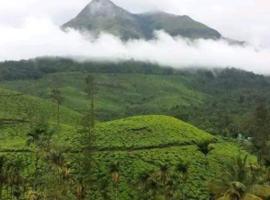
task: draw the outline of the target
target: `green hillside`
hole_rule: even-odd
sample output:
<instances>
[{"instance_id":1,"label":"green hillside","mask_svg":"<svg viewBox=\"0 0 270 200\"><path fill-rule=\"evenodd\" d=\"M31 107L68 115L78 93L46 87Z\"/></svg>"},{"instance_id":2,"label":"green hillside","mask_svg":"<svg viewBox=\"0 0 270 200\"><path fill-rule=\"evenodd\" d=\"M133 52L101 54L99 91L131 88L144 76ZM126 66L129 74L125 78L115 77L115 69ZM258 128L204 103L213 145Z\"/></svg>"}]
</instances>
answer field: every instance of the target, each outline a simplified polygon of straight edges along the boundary
<instances>
[{"instance_id":1,"label":"green hillside","mask_svg":"<svg viewBox=\"0 0 270 200\"><path fill-rule=\"evenodd\" d=\"M4 184L2 196L8 200L18 195L23 199L29 199L28 195L41 195L40 199L62 199L66 200L83 199L78 194L95 199L117 199L121 200L136 199L145 199L164 200L169 198L165 195L173 194L175 199L191 199L208 200L210 193L208 185L214 179L226 178L227 174L234 173L234 169L240 166L236 173L243 174L242 168L249 171L254 168L261 182L268 184L264 177L267 167L257 168L256 158L246 151L254 152L252 144L253 140L249 140L244 136L238 140L232 139L240 133L247 134L249 129L243 129L242 123L250 122L257 128L255 133L264 138L267 146L267 136L259 135L266 132L270 118L267 112L267 106L258 110L258 102L270 103L270 83L267 77L235 69L195 70L178 70L147 63L130 62L112 63L87 62L80 63L67 59L43 58L25 61L0 63L0 87L5 89L0 89L0 163L5 161L3 169L14 169ZM57 104L51 100L52 89L58 89L64 98L60 108L60 126L57 125ZM93 116L90 109L92 93L94 97L96 124L93 130L90 123ZM91 93L87 90L85 78L90 75L95 79L91 83ZM258 119L249 117L256 111L262 117ZM231 181L243 181L232 175ZM245 155L249 155L246 163L245 159ZM14 183L9 180L21 180ZM268 153L264 158L267 163ZM17 179L10 179L14 174ZM244 182L249 187L249 183Z\"/></svg>"},{"instance_id":2,"label":"green hillside","mask_svg":"<svg viewBox=\"0 0 270 200\"><path fill-rule=\"evenodd\" d=\"M0 88L0 128L1 132L0 137L0 149L13 151L25 149L26 141L26 135L29 131L32 124L39 120L48 120L52 124L56 124L56 116L57 108L55 104L50 101L31 96L26 95L13 91ZM75 111L62 106L60 109L61 111L60 113L61 123L66 124L65 126L75 126L81 118L81 114Z\"/></svg>"},{"instance_id":3,"label":"green hillside","mask_svg":"<svg viewBox=\"0 0 270 200\"><path fill-rule=\"evenodd\" d=\"M205 143L210 143L214 141L214 137L209 134L190 125L181 121L171 117L159 116L146 116L144 117L134 117L121 120L111 121L113 122L102 123L97 126L97 133L99 134L96 139L103 142L102 146L106 145L110 143L111 147L116 148L136 149L141 148L156 148L170 146L195 145L199 145Z\"/></svg>"},{"instance_id":4,"label":"green hillside","mask_svg":"<svg viewBox=\"0 0 270 200\"><path fill-rule=\"evenodd\" d=\"M171 117L151 115L153 116L139 116L108 122L98 124L95 131L95 136L94 169L92 169L94 183L92 197L95 199L103 199L105 194L112 198L115 194L115 187L112 181L109 169L112 164L117 162L119 166L120 180L118 188L118 198L122 200L147 198L140 190L140 178L143 174L158 171L161 166L165 165L169 167L169 173L173 174L177 166L180 164L188 166L187 178L177 190L184 191L187 199L209 199L209 193L207 187L208 182L222 172L231 159L240 153L245 154L238 145L217 138L191 125ZM66 150L65 155L66 161L70 163L71 169L76 171L76 162L77 155L76 150L80 149L76 142L78 136L75 129L70 126L62 125L62 129L55 133L54 140L55 145L60 146ZM11 157L17 154L23 159L30 161L35 158L29 157L30 152L19 152L19 150L31 150L21 143L22 146L11 147L15 149L1 149L2 155L8 154ZM3 143L11 143L14 138L10 137L10 140L1 141L0 147L7 146ZM51 173L44 171L41 178L45 179ZM163 191L158 191L158 197L163 198ZM175 181L181 178L173 175ZM201 148L206 145L208 152ZM44 162L41 167L47 167ZM251 161L256 158L250 157ZM71 194L70 199L74 199ZM50 181L54 181L51 177Z\"/></svg>"},{"instance_id":5,"label":"green hillside","mask_svg":"<svg viewBox=\"0 0 270 200\"><path fill-rule=\"evenodd\" d=\"M0 117L5 119L9 119L13 118L18 119L26 119L38 113L43 115L52 122L56 122L56 106L53 102L48 99L46 100L36 97L27 95L10 90L0 88ZM73 110L69 109L65 107L61 107L61 114L62 123L69 124L76 124L80 117L79 113Z\"/></svg>"},{"instance_id":6,"label":"green hillside","mask_svg":"<svg viewBox=\"0 0 270 200\"><path fill-rule=\"evenodd\" d=\"M206 95L198 91L194 91L184 83L186 77L182 76L142 75L144 74L94 74L97 84L97 95L96 97L97 115L100 120L107 120L141 114L166 114L172 107L177 105L182 106L197 105L202 103L206 96ZM71 72L69 73L59 73L49 74L38 80L21 80L5 82L0 83L2 86L25 93L30 95L37 96L47 99L49 98L50 91L55 85L60 88L64 96L64 100L63 105L71 109L81 112L84 110L87 104L87 99L84 90L85 86L84 85L85 73L77 72Z\"/></svg>"},{"instance_id":7,"label":"green hillside","mask_svg":"<svg viewBox=\"0 0 270 200\"><path fill-rule=\"evenodd\" d=\"M80 113L85 111L88 103L85 91L84 81L87 74L92 74L95 78L97 90L96 97L96 113L98 120L105 121L138 115L153 114L169 115L188 122L197 126L202 129L215 134L229 135L234 137L241 133L245 134L246 130L242 130L243 125L250 115L255 109L259 102L263 101L270 104L270 82L268 78L260 75L235 69L193 70L178 70L147 63L130 62L112 63L88 62L80 63L67 59L52 59L45 58L25 61L0 63L0 86L34 96L49 100L50 93L51 89L56 87L60 89L64 97L63 106Z\"/></svg>"},{"instance_id":8,"label":"green hillside","mask_svg":"<svg viewBox=\"0 0 270 200\"><path fill-rule=\"evenodd\" d=\"M221 38L221 34L217 31L201 23L194 20L188 16L181 16L167 13L163 12L155 12L153 13L148 13L140 15L138 17L147 34L145 34L151 37L153 37L153 30L163 30L167 33L168 33L172 36L180 36L192 39L204 38L205 39L217 39Z\"/></svg>"}]
</instances>

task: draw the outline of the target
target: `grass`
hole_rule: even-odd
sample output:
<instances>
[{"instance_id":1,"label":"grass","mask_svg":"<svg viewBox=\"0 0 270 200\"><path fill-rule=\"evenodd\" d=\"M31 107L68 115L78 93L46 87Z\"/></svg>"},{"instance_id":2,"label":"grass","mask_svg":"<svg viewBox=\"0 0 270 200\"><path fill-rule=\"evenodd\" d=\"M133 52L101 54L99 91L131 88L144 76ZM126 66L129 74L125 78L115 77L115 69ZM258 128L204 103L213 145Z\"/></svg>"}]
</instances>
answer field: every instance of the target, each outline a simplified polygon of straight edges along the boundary
<instances>
[{"instance_id":1,"label":"grass","mask_svg":"<svg viewBox=\"0 0 270 200\"><path fill-rule=\"evenodd\" d=\"M94 154L95 164L93 171L95 181L93 199L102 199L100 192L106 190L111 197L115 193L108 167L115 162L119 162L120 170L119 199L123 200L134 199L139 199L138 178L143 172L157 171L161 165L167 164L172 172L179 163L188 163L188 178L182 189L184 190L189 200L205 200L210 198L207 189L207 183L214 177L226 170L226 164L230 163L232 158L239 154L246 154L238 144L224 141L192 125L172 117L160 115L143 115L98 123L95 130L96 138L95 145L97 149ZM129 77L132 81L122 80L127 78L117 74L117 80L109 86L104 84L108 84L114 79L106 75L98 75L99 85L98 106L105 106L104 110L98 110L99 113L110 110L118 113L123 109L121 105L134 105L142 101L142 108L149 106L152 110L158 104L159 106L166 102L176 102L179 97L183 100L182 103L189 104L189 98L194 99L198 95L197 104L203 96L190 91L181 84L174 89L171 85L173 81L177 82L179 77L174 80L165 77L158 87L164 88L160 91L152 91L152 86L156 84L161 78L154 75L147 78L146 83L152 82L148 89L139 82L144 75L137 79ZM75 104L79 110L87 104L83 89L82 74L70 73L70 79L66 76L61 78L62 90L66 98L65 104L61 109L61 128L57 130L53 138L53 143L67 150L65 156L70 166L74 166L75 152L80 149L77 142L77 122L81 114L67 107ZM0 98L0 111L1 117L25 117L32 111L43 113L49 120L51 125L55 126L55 106L47 97L49 89L43 99L26 95L18 97ZM29 127L23 124L12 128L2 127L0 137L0 153L24 159L33 164L34 155L23 150L30 150L30 147L26 146L26 134ZM38 96L38 91L45 90L45 86L48 80L46 76L47 80L39 79L33 89L29 89L28 93L34 93ZM208 143L210 151L207 155L201 151L200 146ZM16 82L16 87L20 86L26 89L31 81ZM0 89L1 94L14 94L14 92L4 89ZM117 101L117 95L123 95L125 100ZM145 96L149 95L149 99L142 100L141 93ZM177 96L168 96L172 91ZM254 161L254 157L250 156L249 160ZM107 183L106 188L101 184Z\"/></svg>"},{"instance_id":2,"label":"grass","mask_svg":"<svg viewBox=\"0 0 270 200\"><path fill-rule=\"evenodd\" d=\"M32 115L39 113L45 116L52 122L56 121L57 106L49 100L45 100L40 98L27 95L16 96L16 92L5 89L0 89L0 117L4 118L8 118L23 119L30 117ZM62 105L60 114L61 122L67 124L74 124L77 122L81 115L77 112L63 106ZM1 97L2 94L5 97Z\"/></svg>"},{"instance_id":3,"label":"grass","mask_svg":"<svg viewBox=\"0 0 270 200\"><path fill-rule=\"evenodd\" d=\"M150 114L154 113L159 114L165 114L173 107L180 105L196 105L201 104L206 96L202 93L193 90L185 85L185 76L142 75L144 74L94 74L98 89L96 98L97 114L100 120L108 120L126 117L131 115L146 114ZM53 85L58 85L62 92L65 99L63 105L68 108L80 112L84 111L88 103L84 89L84 82L85 74L80 72L71 72L69 73L61 73L49 74L38 80L20 80L5 82L1 82L1 86L4 87L31 95L47 99L49 98L49 87L53 88Z\"/></svg>"},{"instance_id":4,"label":"grass","mask_svg":"<svg viewBox=\"0 0 270 200\"><path fill-rule=\"evenodd\" d=\"M144 172L149 172L158 171L159 167L165 164L169 166L170 171L174 171L176 167L179 163L187 163L189 167L188 170L188 179L182 187L186 194L188 199L193 200L205 200L209 198L207 187L207 183L218 174L225 170L226 164L231 162L232 158L238 155L239 153L244 154L246 153L236 144L218 139L210 134L189 124L171 117L155 115L148 116L137 116L108 122L98 123L96 129L96 147L98 147L94 154L95 165L92 171L95 180L93 197L96 199L102 199L101 192L106 190L109 195L113 197L114 189L109 171L109 166L113 163L118 162L120 167L119 199L123 200L134 199L139 199L138 180L140 175ZM0 139L1 152L10 155L16 155L27 160L31 163L33 158L30 153L22 152L22 150L30 149L25 144L25 138L21 135L13 135L5 131L7 135L2 135L2 140ZM62 124L60 131L56 133L53 139L54 143L69 150L78 150L76 139L77 135L76 130L76 126ZM65 157L72 167L76 155L72 152L67 150ZM200 150L199 145L205 143L209 144L210 152L206 155ZM106 189L102 183L107 182Z\"/></svg>"},{"instance_id":5,"label":"grass","mask_svg":"<svg viewBox=\"0 0 270 200\"><path fill-rule=\"evenodd\" d=\"M140 116L128 118L123 119L99 124L96 129L97 133L97 140L99 144L100 148L105 147L109 144L112 148L127 148L132 149L132 148L163 147L175 145L188 145L214 141L214 137L207 133L203 131L198 129L191 125L176 119L172 117L162 116Z\"/></svg>"}]
</instances>

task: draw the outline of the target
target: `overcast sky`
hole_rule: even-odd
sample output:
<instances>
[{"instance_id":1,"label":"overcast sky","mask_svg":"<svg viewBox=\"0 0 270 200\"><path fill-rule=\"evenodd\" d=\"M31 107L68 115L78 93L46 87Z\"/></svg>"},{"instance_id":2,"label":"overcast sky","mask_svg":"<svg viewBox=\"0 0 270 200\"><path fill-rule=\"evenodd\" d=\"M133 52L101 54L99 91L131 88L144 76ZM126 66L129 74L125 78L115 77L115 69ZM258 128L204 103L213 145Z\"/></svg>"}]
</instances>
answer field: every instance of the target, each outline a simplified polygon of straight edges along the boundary
<instances>
[{"instance_id":1,"label":"overcast sky","mask_svg":"<svg viewBox=\"0 0 270 200\"><path fill-rule=\"evenodd\" d=\"M129 59L156 62L165 65L170 65L176 67L186 67L192 65L210 67L225 67L230 66L265 74L270 74L270 0L114 0L114 3L132 12L137 13L159 10L181 15L187 15L216 29L224 36L234 39L244 40L251 44L249 47L232 47L224 41L209 41L201 40L197 41L192 45L181 38L173 38L162 32L157 33L157 39L152 41L137 40L126 43L121 42L118 38L105 34L97 40L90 42L77 32L73 31L64 34L58 27L78 14L91 0L0 0L0 60L12 60L27 59L42 56L67 56L78 57L83 56L90 59L106 59L110 60Z\"/></svg>"}]
</instances>

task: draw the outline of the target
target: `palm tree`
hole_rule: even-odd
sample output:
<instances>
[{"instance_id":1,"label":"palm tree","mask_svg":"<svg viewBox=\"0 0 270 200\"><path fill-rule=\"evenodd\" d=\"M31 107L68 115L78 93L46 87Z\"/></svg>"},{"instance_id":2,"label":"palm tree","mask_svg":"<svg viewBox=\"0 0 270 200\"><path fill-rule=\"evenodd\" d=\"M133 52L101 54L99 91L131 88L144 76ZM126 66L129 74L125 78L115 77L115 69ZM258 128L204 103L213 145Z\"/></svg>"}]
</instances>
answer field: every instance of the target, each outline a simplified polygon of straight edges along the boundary
<instances>
[{"instance_id":1,"label":"palm tree","mask_svg":"<svg viewBox=\"0 0 270 200\"><path fill-rule=\"evenodd\" d=\"M0 199L2 199L3 188L6 182L6 178L5 169L6 171L5 167L6 161L6 157L2 156L0 158Z\"/></svg>"},{"instance_id":2,"label":"palm tree","mask_svg":"<svg viewBox=\"0 0 270 200\"><path fill-rule=\"evenodd\" d=\"M99 184L100 192L101 195L104 200L109 200L111 199L109 193L108 189L109 183L106 177L106 174L102 173L101 174L97 174L97 179Z\"/></svg>"},{"instance_id":3,"label":"palm tree","mask_svg":"<svg viewBox=\"0 0 270 200\"><path fill-rule=\"evenodd\" d=\"M151 187L155 184L153 184L152 175L153 174L152 172L148 173L147 172L143 172L139 177L138 186L140 199L145 200L150 199L154 199L155 197L153 195L152 191L153 187Z\"/></svg>"},{"instance_id":4,"label":"palm tree","mask_svg":"<svg viewBox=\"0 0 270 200\"><path fill-rule=\"evenodd\" d=\"M29 191L27 195L27 200L41 200L42 199L42 195L38 193L33 191Z\"/></svg>"},{"instance_id":5,"label":"palm tree","mask_svg":"<svg viewBox=\"0 0 270 200\"><path fill-rule=\"evenodd\" d=\"M85 80L85 84L86 86L85 91L89 100L90 100L90 127L93 128L95 127L95 97L97 90L96 86L97 86L95 79L92 75L88 75Z\"/></svg>"},{"instance_id":6,"label":"palm tree","mask_svg":"<svg viewBox=\"0 0 270 200\"><path fill-rule=\"evenodd\" d=\"M247 191L245 186L242 184L238 182L234 182L233 184L232 182L230 188L226 191L224 195L217 200L261 200L265 199L258 196Z\"/></svg>"},{"instance_id":7,"label":"palm tree","mask_svg":"<svg viewBox=\"0 0 270 200\"><path fill-rule=\"evenodd\" d=\"M255 168L249 164L247 160L248 156L243 157L239 155L235 160L234 158L234 163L228 166L226 172L218 179L210 183L209 186L210 191L216 199L225 200L244 200L253 195L253 199L259 198L252 194L252 189L256 184L260 183L262 179L259 172L258 168Z\"/></svg>"},{"instance_id":8,"label":"palm tree","mask_svg":"<svg viewBox=\"0 0 270 200\"><path fill-rule=\"evenodd\" d=\"M175 171L177 175L176 180L177 178L177 186L178 184L181 188L181 199L185 199L185 196L183 188L188 178L188 174L189 166L188 164L182 161L178 163L176 167Z\"/></svg>"},{"instance_id":9,"label":"palm tree","mask_svg":"<svg viewBox=\"0 0 270 200\"><path fill-rule=\"evenodd\" d=\"M23 164L21 160L9 160L6 167L7 169L7 183L11 190L11 196L13 196L17 199L21 199L20 198L22 195L22 188L21 188L24 182L23 178L21 174Z\"/></svg>"},{"instance_id":10,"label":"palm tree","mask_svg":"<svg viewBox=\"0 0 270 200\"><path fill-rule=\"evenodd\" d=\"M61 179L62 172L65 166L65 159L63 153L58 151L53 150L51 151L50 151L47 157L50 162L55 166L56 166L58 173L60 179ZM59 181L60 184L60 180Z\"/></svg>"},{"instance_id":11,"label":"palm tree","mask_svg":"<svg viewBox=\"0 0 270 200\"><path fill-rule=\"evenodd\" d=\"M28 133L27 136L27 145L33 145L38 148L41 149L48 150L49 145L51 141L51 138L54 132L52 131L54 130L50 130L49 127L48 123L44 121L41 121L36 124L35 124Z\"/></svg>"},{"instance_id":12,"label":"palm tree","mask_svg":"<svg viewBox=\"0 0 270 200\"><path fill-rule=\"evenodd\" d=\"M200 152L204 154L206 156L207 156L210 150L209 147L209 142L205 141L207 142L205 142L198 144L198 148Z\"/></svg>"},{"instance_id":13,"label":"palm tree","mask_svg":"<svg viewBox=\"0 0 270 200\"><path fill-rule=\"evenodd\" d=\"M181 162L177 164L176 169L175 168L176 173L180 174L183 180L186 181L187 177L188 179L188 175L189 165L187 163Z\"/></svg>"},{"instance_id":14,"label":"palm tree","mask_svg":"<svg viewBox=\"0 0 270 200\"><path fill-rule=\"evenodd\" d=\"M164 164L166 165L161 165L159 169L158 175L160 182L163 186L166 185L167 182L169 177L169 169L168 165Z\"/></svg>"},{"instance_id":15,"label":"palm tree","mask_svg":"<svg viewBox=\"0 0 270 200\"><path fill-rule=\"evenodd\" d=\"M34 127L33 126L27 135L27 145L32 147L33 151L35 155L34 168L35 169L34 176L35 180L33 182L33 187L35 191L37 188L36 179L37 181L39 171L38 170L40 162L41 157L43 157L48 151L49 153L51 143L51 139L54 132L53 131L49 129L48 123L41 121L42 122L38 122Z\"/></svg>"},{"instance_id":16,"label":"palm tree","mask_svg":"<svg viewBox=\"0 0 270 200\"><path fill-rule=\"evenodd\" d=\"M149 180L148 186L150 193L150 198L151 200L155 200L156 199L158 194L158 189L159 191L160 187L158 183L153 176L153 174Z\"/></svg>"},{"instance_id":17,"label":"palm tree","mask_svg":"<svg viewBox=\"0 0 270 200\"><path fill-rule=\"evenodd\" d=\"M165 198L166 199L170 199L174 192L172 191L174 186L173 182L170 178L170 173L169 166L166 164L162 165L160 165L159 170L154 174L154 178L156 182L163 192L163 194L162 194ZM154 181L153 184L155 184Z\"/></svg>"},{"instance_id":18,"label":"palm tree","mask_svg":"<svg viewBox=\"0 0 270 200\"><path fill-rule=\"evenodd\" d=\"M119 164L117 161L115 164L114 162L111 166L110 164L110 172L112 180L114 184L115 190L115 200L119 199L118 198L118 188L120 180L119 165Z\"/></svg>"},{"instance_id":19,"label":"palm tree","mask_svg":"<svg viewBox=\"0 0 270 200\"><path fill-rule=\"evenodd\" d=\"M80 184L79 182L76 186L76 194L75 192L76 198L78 200L82 200L86 198L86 193L84 185L81 181Z\"/></svg>"},{"instance_id":20,"label":"palm tree","mask_svg":"<svg viewBox=\"0 0 270 200\"><path fill-rule=\"evenodd\" d=\"M60 122L60 106L63 102L63 100L64 100L60 90L58 88L54 88L53 90L52 88L51 94L52 95L50 95L52 99L57 105L57 125L59 128Z\"/></svg>"}]
</instances>

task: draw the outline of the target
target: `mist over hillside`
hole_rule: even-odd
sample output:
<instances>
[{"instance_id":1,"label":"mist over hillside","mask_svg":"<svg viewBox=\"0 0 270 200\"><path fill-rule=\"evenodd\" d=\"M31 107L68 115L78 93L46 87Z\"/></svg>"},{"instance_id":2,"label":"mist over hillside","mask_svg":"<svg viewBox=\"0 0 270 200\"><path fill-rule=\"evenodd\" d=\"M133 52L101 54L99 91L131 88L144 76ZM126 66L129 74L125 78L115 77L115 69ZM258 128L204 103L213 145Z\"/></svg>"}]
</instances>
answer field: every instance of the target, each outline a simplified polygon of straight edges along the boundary
<instances>
[{"instance_id":1,"label":"mist over hillside","mask_svg":"<svg viewBox=\"0 0 270 200\"><path fill-rule=\"evenodd\" d=\"M75 18L64 25L66 32L46 18L29 18L19 27L14 27L0 24L0 30L2 34L0 41L0 60L12 60L29 59L37 57L52 56L68 57L80 61L87 61L91 60L100 61L111 61L116 62L128 60L156 63L164 66L168 65L175 68L199 67L210 68L221 67L219 68L233 67L262 74L269 74L270 52L268 48L260 48L247 44L239 44L239 42L229 39L223 38L221 34L217 31L191 19L189 16L179 16L160 12L148 13L139 15L131 13L119 7L109 0L104 0L100 1L96 0L88 4L82 12ZM114 16L109 21L111 10L113 10Z\"/></svg>"},{"instance_id":2,"label":"mist over hillside","mask_svg":"<svg viewBox=\"0 0 270 200\"><path fill-rule=\"evenodd\" d=\"M105 32L112 34L124 40L131 39L138 39L142 38L146 39L150 39L154 37L154 31L162 30L173 36L180 36L195 39L199 38L210 39L220 39L221 35L219 32L205 25L194 20L187 16L179 16L163 12L159 12L136 14L131 13L119 7L109 0L93 0L73 19L63 25L63 29L71 28L83 31L89 31L98 34Z\"/></svg>"}]
</instances>

